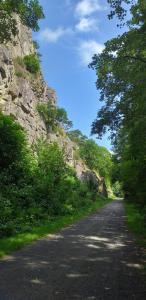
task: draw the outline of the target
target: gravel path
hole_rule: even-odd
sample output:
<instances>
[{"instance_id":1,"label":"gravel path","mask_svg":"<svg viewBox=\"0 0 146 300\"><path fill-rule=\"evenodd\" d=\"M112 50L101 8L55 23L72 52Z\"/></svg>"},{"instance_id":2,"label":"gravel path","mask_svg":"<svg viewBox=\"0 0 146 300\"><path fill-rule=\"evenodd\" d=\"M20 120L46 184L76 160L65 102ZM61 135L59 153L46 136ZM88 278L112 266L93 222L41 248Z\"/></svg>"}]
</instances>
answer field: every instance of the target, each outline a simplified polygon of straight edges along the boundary
<instances>
[{"instance_id":1,"label":"gravel path","mask_svg":"<svg viewBox=\"0 0 146 300\"><path fill-rule=\"evenodd\" d=\"M11 256L0 262L0 300L64 300L77 299L122 300L146 300L146 288L145 277L143 273L142 264L144 257L141 249L136 246L131 235L128 231L125 224L125 217L123 203L121 200L116 200L106 206L97 213L90 216L63 230L57 235L47 237L26 247L22 250L15 253Z\"/></svg>"}]
</instances>

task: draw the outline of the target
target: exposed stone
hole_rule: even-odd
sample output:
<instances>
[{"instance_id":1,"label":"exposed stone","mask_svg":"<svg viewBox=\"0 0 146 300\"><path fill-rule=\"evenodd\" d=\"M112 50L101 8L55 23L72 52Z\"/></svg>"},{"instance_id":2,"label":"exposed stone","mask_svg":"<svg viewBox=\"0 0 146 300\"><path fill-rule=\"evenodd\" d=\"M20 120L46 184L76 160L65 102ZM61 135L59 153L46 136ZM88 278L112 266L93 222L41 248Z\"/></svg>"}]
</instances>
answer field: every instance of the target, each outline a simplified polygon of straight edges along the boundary
<instances>
[{"instance_id":1,"label":"exposed stone","mask_svg":"<svg viewBox=\"0 0 146 300\"><path fill-rule=\"evenodd\" d=\"M61 133L56 134L47 129L45 123L37 111L37 107L39 103L46 103L50 102L54 105L56 105L57 99L55 91L46 84L41 73L37 76L30 76L30 74L20 66L20 70L22 74L21 78L16 76L16 61L17 57L23 58L23 57L35 52L31 35L31 31L26 27L20 23L18 17L18 26L19 34L12 44L11 42L6 46L0 44L0 108L5 114L13 116L21 125L25 129L27 133L29 143L32 144L36 142L38 138L46 138L51 142L57 142L65 151L66 157L66 161L71 167L75 168L77 176L80 180L92 181L92 184L95 184L95 189L101 193L106 194L106 189L104 185L104 180L88 169L84 162L80 159L75 159L75 153L78 149L77 145L70 140L61 127ZM23 77L23 70L25 75Z\"/></svg>"}]
</instances>

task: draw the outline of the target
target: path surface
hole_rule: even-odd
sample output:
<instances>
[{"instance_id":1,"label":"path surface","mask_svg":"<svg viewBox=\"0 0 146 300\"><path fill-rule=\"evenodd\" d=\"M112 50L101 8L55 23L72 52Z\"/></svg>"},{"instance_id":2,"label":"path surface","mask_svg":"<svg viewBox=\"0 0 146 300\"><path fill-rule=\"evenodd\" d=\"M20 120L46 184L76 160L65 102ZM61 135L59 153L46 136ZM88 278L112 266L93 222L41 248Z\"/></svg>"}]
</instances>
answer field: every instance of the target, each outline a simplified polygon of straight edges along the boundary
<instances>
[{"instance_id":1,"label":"path surface","mask_svg":"<svg viewBox=\"0 0 146 300\"><path fill-rule=\"evenodd\" d=\"M74 225L68 228L63 230L57 235L43 239L26 247L5 260L0 262L0 300L63 300L78 299L121 300L146 299L146 286L144 283L144 277L141 265L143 258L141 251L135 244L126 228L124 210L122 201L116 200L105 207L97 213L78 222Z\"/></svg>"}]
</instances>

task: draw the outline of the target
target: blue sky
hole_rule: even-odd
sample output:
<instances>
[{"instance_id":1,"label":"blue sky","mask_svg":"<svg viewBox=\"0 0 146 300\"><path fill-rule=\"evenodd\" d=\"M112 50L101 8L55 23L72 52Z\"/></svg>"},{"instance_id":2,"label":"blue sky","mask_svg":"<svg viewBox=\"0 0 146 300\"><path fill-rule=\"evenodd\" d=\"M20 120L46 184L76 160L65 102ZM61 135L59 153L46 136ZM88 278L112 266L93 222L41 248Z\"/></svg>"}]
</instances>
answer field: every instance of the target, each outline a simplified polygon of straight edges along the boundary
<instances>
[{"instance_id":1,"label":"blue sky","mask_svg":"<svg viewBox=\"0 0 146 300\"><path fill-rule=\"evenodd\" d=\"M67 110L69 118L73 121L74 129L80 129L85 135L90 136L91 125L96 116L98 110L102 104L98 101L99 97L99 93L96 89L95 84L96 79L95 72L88 68L88 64L91 60L93 54L102 51L105 41L117 35L119 31L116 25L116 20L110 22L107 17L108 11L108 6L106 0L40 0L40 2L43 7L46 18L40 22L40 32L34 34L34 39L39 41L43 72L43 73L48 85L56 90L58 101L58 105L65 108ZM108 139L106 135L102 140L97 140L97 143L111 149L110 141Z\"/></svg>"}]
</instances>

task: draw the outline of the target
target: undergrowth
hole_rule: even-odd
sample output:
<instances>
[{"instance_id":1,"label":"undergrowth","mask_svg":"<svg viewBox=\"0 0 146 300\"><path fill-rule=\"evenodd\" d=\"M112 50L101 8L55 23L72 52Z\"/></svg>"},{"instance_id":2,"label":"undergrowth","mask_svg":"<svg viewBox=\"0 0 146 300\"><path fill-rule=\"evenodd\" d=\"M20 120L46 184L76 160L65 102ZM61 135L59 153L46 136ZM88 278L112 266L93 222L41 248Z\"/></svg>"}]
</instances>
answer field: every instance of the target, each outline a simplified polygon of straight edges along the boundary
<instances>
[{"instance_id":1,"label":"undergrowth","mask_svg":"<svg viewBox=\"0 0 146 300\"><path fill-rule=\"evenodd\" d=\"M32 227L29 231L23 233L17 234L11 237L8 237L1 239L0 244L0 256L1 258L6 255L7 255L16 250L20 249L24 246L45 236L49 234L55 233L61 229L72 224L72 223L93 212L102 207L111 201L111 199L109 199L99 196L97 196L96 202L92 202L89 206L89 204L83 208L76 210L73 214L64 216L51 217L41 225L36 227Z\"/></svg>"},{"instance_id":2,"label":"undergrowth","mask_svg":"<svg viewBox=\"0 0 146 300\"><path fill-rule=\"evenodd\" d=\"M140 207L140 206L133 203L128 203L127 200L125 204L127 219L127 221L129 229L135 234L138 244L146 248L146 208L144 209Z\"/></svg>"}]
</instances>

